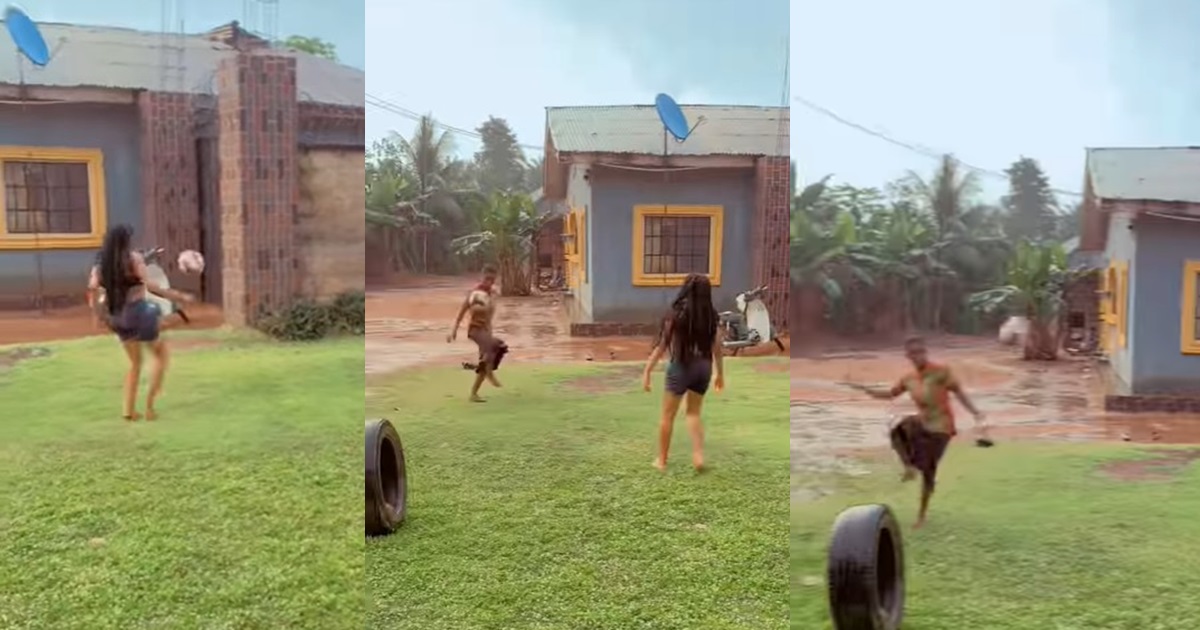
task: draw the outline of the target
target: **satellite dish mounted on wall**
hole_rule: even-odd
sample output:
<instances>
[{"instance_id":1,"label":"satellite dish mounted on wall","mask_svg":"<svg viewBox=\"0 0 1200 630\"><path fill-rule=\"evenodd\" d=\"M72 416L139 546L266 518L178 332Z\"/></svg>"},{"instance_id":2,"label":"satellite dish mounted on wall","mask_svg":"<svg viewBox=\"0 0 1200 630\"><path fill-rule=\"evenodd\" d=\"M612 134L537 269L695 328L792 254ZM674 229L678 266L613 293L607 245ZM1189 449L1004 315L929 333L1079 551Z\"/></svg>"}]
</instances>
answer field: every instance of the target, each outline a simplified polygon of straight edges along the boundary
<instances>
[{"instance_id":1,"label":"satellite dish mounted on wall","mask_svg":"<svg viewBox=\"0 0 1200 630\"><path fill-rule=\"evenodd\" d=\"M33 64L41 67L49 63L51 55L47 44L35 22L22 9L10 4L4 11L4 23L11 37L19 52Z\"/></svg>"}]
</instances>

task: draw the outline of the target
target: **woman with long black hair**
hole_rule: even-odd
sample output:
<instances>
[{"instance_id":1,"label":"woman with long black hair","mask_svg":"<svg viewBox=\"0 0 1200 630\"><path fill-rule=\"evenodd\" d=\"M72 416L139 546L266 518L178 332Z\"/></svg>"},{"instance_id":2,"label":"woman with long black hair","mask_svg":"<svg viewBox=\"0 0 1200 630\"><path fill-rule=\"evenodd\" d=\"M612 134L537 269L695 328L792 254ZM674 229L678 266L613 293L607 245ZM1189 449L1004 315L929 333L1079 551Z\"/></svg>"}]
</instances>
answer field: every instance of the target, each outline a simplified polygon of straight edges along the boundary
<instances>
[{"instance_id":1,"label":"woman with long black hair","mask_svg":"<svg viewBox=\"0 0 1200 630\"><path fill-rule=\"evenodd\" d=\"M673 302L670 312L663 318L658 339L645 367L642 380L644 391L651 391L651 373L663 355L669 352L669 360L666 371L659 435L659 453L654 462L655 467L665 472L674 422L681 403L686 399L685 413L692 444L692 463L697 472L704 471L703 434L701 412L703 401L711 380L715 390L719 392L724 388L723 365L717 313L713 305L711 284L707 276L700 274L689 274Z\"/></svg>"},{"instance_id":2,"label":"woman with long black hair","mask_svg":"<svg viewBox=\"0 0 1200 630\"><path fill-rule=\"evenodd\" d=\"M124 384L123 417L131 421L141 418L136 409L136 400L141 371L144 345L149 345L155 359L146 401L146 420L156 419L155 402L161 390L169 359L166 345L159 335L161 314L158 306L146 299L150 293L177 302L190 302L194 299L188 294L157 285L148 279L145 263L141 255L131 249L133 229L126 225L117 225L107 232L103 241L98 263L92 270L89 281L89 291L103 288L105 318L109 328L116 333L123 346L130 363Z\"/></svg>"}]
</instances>

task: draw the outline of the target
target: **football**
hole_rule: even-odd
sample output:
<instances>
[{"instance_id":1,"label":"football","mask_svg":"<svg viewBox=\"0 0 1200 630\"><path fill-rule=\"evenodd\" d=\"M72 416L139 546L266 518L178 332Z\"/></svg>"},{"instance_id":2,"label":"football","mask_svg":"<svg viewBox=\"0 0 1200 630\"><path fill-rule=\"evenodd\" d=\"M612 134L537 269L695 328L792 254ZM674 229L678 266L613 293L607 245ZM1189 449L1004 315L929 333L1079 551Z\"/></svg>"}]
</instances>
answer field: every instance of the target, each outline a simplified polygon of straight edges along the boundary
<instances>
[{"instance_id":1,"label":"football","mask_svg":"<svg viewBox=\"0 0 1200 630\"><path fill-rule=\"evenodd\" d=\"M202 254L194 250L185 250L178 255L177 262L178 269L185 274L198 274L203 272L205 266L205 262Z\"/></svg>"}]
</instances>

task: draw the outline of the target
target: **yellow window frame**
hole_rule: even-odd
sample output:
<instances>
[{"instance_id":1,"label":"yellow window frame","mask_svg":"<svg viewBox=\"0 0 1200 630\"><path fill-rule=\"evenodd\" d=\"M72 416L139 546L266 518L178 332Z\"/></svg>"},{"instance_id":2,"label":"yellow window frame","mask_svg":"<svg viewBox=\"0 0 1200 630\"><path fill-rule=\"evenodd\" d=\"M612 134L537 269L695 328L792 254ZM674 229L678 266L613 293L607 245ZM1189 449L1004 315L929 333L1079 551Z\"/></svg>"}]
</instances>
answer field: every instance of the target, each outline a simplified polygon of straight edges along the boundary
<instances>
[{"instance_id":1,"label":"yellow window frame","mask_svg":"<svg viewBox=\"0 0 1200 630\"><path fill-rule=\"evenodd\" d=\"M60 148L23 146L0 146L0 250L19 250L94 249L100 246L107 228L107 215L103 153L100 149ZM50 233L28 234L10 234L7 230L7 197L2 164L8 161L83 163L88 166L89 190L89 204L91 231L86 234L62 234Z\"/></svg>"},{"instance_id":2,"label":"yellow window frame","mask_svg":"<svg viewBox=\"0 0 1200 630\"><path fill-rule=\"evenodd\" d=\"M1185 260L1183 267L1181 310L1181 340L1180 349L1182 354L1200 354L1200 341L1196 322L1197 310L1197 293L1200 283L1200 260Z\"/></svg>"},{"instance_id":3,"label":"yellow window frame","mask_svg":"<svg viewBox=\"0 0 1200 630\"><path fill-rule=\"evenodd\" d=\"M681 273L663 274L649 274L644 272L645 230L646 219L652 217L705 217L710 219L709 242L709 267L708 276L712 286L721 286L723 240L723 206L686 206L636 205L633 210L632 248L632 285L637 286L659 287L664 286L681 286L687 275Z\"/></svg>"},{"instance_id":4,"label":"yellow window frame","mask_svg":"<svg viewBox=\"0 0 1200 630\"><path fill-rule=\"evenodd\" d=\"M586 210L575 210L576 215L575 238L576 242L575 249L579 273L580 282L587 282L587 233Z\"/></svg>"},{"instance_id":5,"label":"yellow window frame","mask_svg":"<svg viewBox=\"0 0 1200 630\"><path fill-rule=\"evenodd\" d=\"M1128 344L1129 268L1129 261L1118 261L1114 265L1116 273L1115 304L1113 308L1113 312L1117 334L1117 341L1120 347L1125 348Z\"/></svg>"}]
</instances>

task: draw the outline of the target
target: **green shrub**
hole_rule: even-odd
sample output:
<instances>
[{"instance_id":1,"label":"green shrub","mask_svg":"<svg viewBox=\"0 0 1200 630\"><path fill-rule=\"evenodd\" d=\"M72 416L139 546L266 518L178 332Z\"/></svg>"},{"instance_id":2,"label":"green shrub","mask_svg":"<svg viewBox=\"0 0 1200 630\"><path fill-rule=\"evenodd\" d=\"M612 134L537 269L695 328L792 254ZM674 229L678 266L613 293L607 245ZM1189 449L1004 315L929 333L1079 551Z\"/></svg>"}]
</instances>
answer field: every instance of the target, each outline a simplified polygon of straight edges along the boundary
<instances>
[{"instance_id":1,"label":"green shrub","mask_svg":"<svg viewBox=\"0 0 1200 630\"><path fill-rule=\"evenodd\" d=\"M365 331L365 294L360 291L339 294L336 298L328 302L318 302L310 300L299 301L278 312L269 314L261 318L256 326L260 331L274 338L285 341L313 341L336 335L363 335Z\"/></svg>"}]
</instances>

